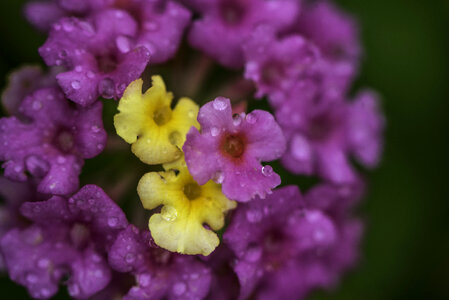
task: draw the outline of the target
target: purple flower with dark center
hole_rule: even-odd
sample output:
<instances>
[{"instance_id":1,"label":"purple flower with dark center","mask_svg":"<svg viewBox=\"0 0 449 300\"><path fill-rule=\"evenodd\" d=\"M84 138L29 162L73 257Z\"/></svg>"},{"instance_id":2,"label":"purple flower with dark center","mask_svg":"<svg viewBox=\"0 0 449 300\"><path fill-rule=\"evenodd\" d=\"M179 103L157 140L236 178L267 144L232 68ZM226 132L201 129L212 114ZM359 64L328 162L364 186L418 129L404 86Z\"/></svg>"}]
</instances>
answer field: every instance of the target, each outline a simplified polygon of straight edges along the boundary
<instances>
[{"instance_id":1,"label":"purple flower with dark center","mask_svg":"<svg viewBox=\"0 0 449 300\"><path fill-rule=\"evenodd\" d=\"M100 12L85 21L74 17L62 19L54 25L45 44L39 50L40 54L48 65L64 65L69 71L58 74L57 81L69 99L81 105L86 106L96 101L98 97L119 99L128 84L139 77L145 68L149 60L149 51L143 46L134 47L131 41L137 35L137 23L129 14L122 10L110 9Z\"/></svg>"},{"instance_id":2,"label":"purple flower with dark center","mask_svg":"<svg viewBox=\"0 0 449 300\"><path fill-rule=\"evenodd\" d=\"M287 100L294 86L302 83L300 82L316 75L318 62L320 58L319 50L315 46L299 35L291 35L279 40L273 28L266 26L260 26L254 32L248 42L244 44L245 60L245 78L249 79L255 82L257 87L256 97L260 98L264 96L268 96L271 103L276 106Z\"/></svg>"},{"instance_id":3,"label":"purple flower with dark center","mask_svg":"<svg viewBox=\"0 0 449 300\"><path fill-rule=\"evenodd\" d=\"M209 4L201 6L196 4L201 10L199 20L195 21L189 34L189 42L195 48L199 49L215 59L221 64L227 67L236 68L240 68L244 64L242 45L250 36L253 30L258 26L262 24L266 24L271 26L278 32L285 29L293 23L298 13L299 8L297 2L288 0L280 1L252 0L212 0Z\"/></svg>"},{"instance_id":4,"label":"purple flower with dark center","mask_svg":"<svg viewBox=\"0 0 449 300\"><path fill-rule=\"evenodd\" d=\"M342 11L332 2L320 0L304 5L303 12L294 28L295 30L309 39L319 47L325 57L334 62L346 62L356 69L358 65L361 52L358 31L358 27L355 21L348 15Z\"/></svg>"},{"instance_id":5,"label":"purple flower with dark center","mask_svg":"<svg viewBox=\"0 0 449 300\"><path fill-rule=\"evenodd\" d=\"M216 300L223 300L238 299L240 289L240 285L237 277L231 266L231 262L235 259L234 253L224 244L222 244L210 255L205 257L201 257L212 271L212 276L211 287L208 295L205 299Z\"/></svg>"},{"instance_id":6,"label":"purple flower with dark center","mask_svg":"<svg viewBox=\"0 0 449 300\"><path fill-rule=\"evenodd\" d=\"M32 25L42 31L49 31L54 23L55 23L60 19L64 17L74 16L81 17L86 17L99 10L106 8L114 0L48 0L44 1L41 0L37 1L32 1L25 4L24 12L27 19Z\"/></svg>"},{"instance_id":7,"label":"purple flower with dark center","mask_svg":"<svg viewBox=\"0 0 449 300\"><path fill-rule=\"evenodd\" d=\"M59 282L68 275L67 283L69 294L73 297L79 299L87 298L101 290L109 283L111 271L107 263L106 254L119 232L128 225L124 212L98 187L93 185L89 185L84 187L76 194L68 200L59 196L55 196L46 201L38 202L28 202L22 205L21 211L24 216L34 223L24 230L14 229L8 232L2 239L0 245L11 279L20 284L26 286L32 297L43 299L49 298L57 292Z\"/></svg>"},{"instance_id":8,"label":"purple flower with dark center","mask_svg":"<svg viewBox=\"0 0 449 300\"><path fill-rule=\"evenodd\" d=\"M281 129L270 113L260 110L255 110L247 115L243 114L232 116L232 110L229 99L220 97L200 107L198 118L201 128L201 132L192 127L186 137L186 141L183 147L188 168L193 178L201 185L212 179L221 184L223 193L230 199L245 202L251 200L256 194L263 198L266 193L271 193L271 189L280 184L280 178L269 165L263 167L259 161L271 161L280 157L285 150L285 139Z\"/></svg>"},{"instance_id":9,"label":"purple flower with dark center","mask_svg":"<svg viewBox=\"0 0 449 300\"><path fill-rule=\"evenodd\" d=\"M138 24L138 31L134 42L134 46L145 46L150 53L152 64L165 62L173 57L178 49L180 43L185 29L189 25L191 17L191 12L187 9L175 1L159 0L129 0L127 1L119 0L113 5L130 13Z\"/></svg>"},{"instance_id":10,"label":"purple flower with dark center","mask_svg":"<svg viewBox=\"0 0 449 300\"><path fill-rule=\"evenodd\" d=\"M343 265L342 261L355 260L353 248L357 249L357 243L352 243L349 249L345 249L350 245L340 246L353 238L358 241L360 234L360 226L352 226L353 222L346 219L335 219L328 213L309 204L307 200L302 198L297 187L290 186L276 190L265 199L260 199L240 206L227 230L224 235L224 240L236 254L237 258L234 269L238 276L241 286L240 299L245 299L252 294L255 299L302 299L312 288L323 287L329 287L335 283L342 268L336 267Z\"/></svg>"},{"instance_id":11,"label":"purple flower with dark center","mask_svg":"<svg viewBox=\"0 0 449 300\"><path fill-rule=\"evenodd\" d=\"M350 155L355 155L357 159L367 167L373 167L378 162L382 146L382 134L384 126L384 122L378 107L376 96L368 91L358 95L353 103L340 101L321 105L313 103L307 103L297 100L292 100L283 104L278 111L276 116L286 135L288 142L287 150L282 159L283 165L291 171L297 174L305 174L309 175L316 174L332 182L339 183L347 183L356 180L356 174L349 160Z\"/></svg>"},{"instance_id":12,"label":"purple flower with dark center","mask_svg":"<svg viewBox=\"0 0 449 300\"><path fill-rule=\"evenodd\" d=\"M4 118L0 119L0 160L4 161L5 176L14 180L25 181L28 174L38 181L38 192L45 194L54 194L63 195L72 193L78 188L79 182L78 178L83 164L83 158L91 158L97 155L104 149L107 136L102 123L102 106L101 101L88 108L72 108L59 90L55 88L46 88L37 91L25 99L20 108L20 113L28 119L21 121L15 117Z\"/></svg>"},{"instance_id":13,"label":"purple flower with dark center","mask_svg":"<svg viewBox=\"0 0 449 300\"><path fill-rule=\"evenodd\" d=\"M123 272L129 272L135 276L136 280L136 285L130 289L128 293L123 299L133 300L154 299L168 299L172 300L177 299L202 299L208 294L211 277L209 269L193 257L181 255L169 252L155 245L150 235L150 231L141 231L132 225L130 225L119 234L109 253L109 262L112 267L118 271Z\"/></svg>"},{"instance_id":14,"label":"purple flower with dark center","mask_svg":"<svg viewBox=\"0 0 449 300\"><path fill-rule=\"evenodd\" d=\"M25 97L40 88L53 87L57 85L55 77L56 74L61 71L59 68L51 68L47 75L43 72L40 66L24 66L11 73L8 80L8 84L2 94L2 103L7 112L11 115L18 115L20 106Z\"/></svg>"}]
</instances>

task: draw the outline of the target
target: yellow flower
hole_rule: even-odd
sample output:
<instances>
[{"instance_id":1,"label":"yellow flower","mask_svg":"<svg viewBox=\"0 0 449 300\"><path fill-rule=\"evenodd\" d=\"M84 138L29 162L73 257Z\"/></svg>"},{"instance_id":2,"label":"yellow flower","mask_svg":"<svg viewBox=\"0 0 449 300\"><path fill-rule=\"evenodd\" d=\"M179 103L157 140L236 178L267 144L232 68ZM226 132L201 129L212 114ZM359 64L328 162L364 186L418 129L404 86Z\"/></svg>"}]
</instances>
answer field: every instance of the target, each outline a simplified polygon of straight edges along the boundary
<instances>
[{"instance_id":1,"label":"yellow flower","mask_svg":"<svg viewBox=\"0 0 449 300\"><path fill-rule=\"evenodd\" d=\"M219 245L219 239L214 231L221 229L224 224L224 213L236 207L236 202L228 200L221 192L221 186L211 181L201 186L196 183L189 173L183 158L176 162L164 166L165 172L153 172L145 174L141 179L138 185L138 193L144 207L150 210L162 205L161 212L150 216L149 226L152 236L157 245L170 251L193 255L197 254L208 255ZM211 229L204 228L206 223ZM180 172L178 174L172 168Z\"/></svg>"},{"instance_id":2,"label":"yellow flower","mask_svg":"<svg viewBox=\"0 0 449 300\"><path fill-rule=\"evenodd\" d=\"M166 91L165 84L160 76L152 76L152 86L142 95L142 79L135 80L126 89L123 96L120 101L118 107L119 113L114 116L114 124L118 135L132 145L132 152L144 162L148 164L159 164L173 161L181 157L182 153L181 148L185 140L186 134L192 126L199 128L199 125L196 119L199 108L193 101L187 98L181 98L174 109L172 111L171 104L173 97L172 93Z\"/></svg>"}]
</instances>

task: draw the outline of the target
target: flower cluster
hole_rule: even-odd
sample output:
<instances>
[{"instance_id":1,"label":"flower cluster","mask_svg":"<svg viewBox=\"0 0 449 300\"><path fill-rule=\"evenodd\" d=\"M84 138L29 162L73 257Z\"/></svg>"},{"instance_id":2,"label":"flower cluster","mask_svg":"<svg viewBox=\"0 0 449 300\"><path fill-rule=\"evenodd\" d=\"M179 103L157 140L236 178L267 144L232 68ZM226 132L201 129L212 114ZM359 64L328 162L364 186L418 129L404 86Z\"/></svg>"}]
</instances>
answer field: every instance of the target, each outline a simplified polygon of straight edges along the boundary
<instances>
[{"instance_id":1,"label":"flower cluster","mask_svg":"<svg viewBox=\"0 0 449 300\"><path fill-rule=\"evenodd\" d=\"M48 68L26 66L12 73L1 100L7 116L0 118L0 157L3 172L0 178L0 194L4 200L0 208L0 267L15 282L25 287L34 299L47 299L57 294L60 286L66 286L70 297L80 299L302 299L313 289L335 287L343 273L356 263L364 223L352 213L365 191L365 180L350 160L354 159L364 167L374 168L381 158L384 121L375 92L366 89L351 97L350 88L357 74L362 50L359 44L357 26L353 19L329 1L266 0L47 0L27 2L24 10L27 21L49 36L38 51ZM316 184L303 185L304 176L314 176ZM169 89L190 97L175 98ZM117 182L107 182L111 174L119 178Z\"/></svg>"}]
</instances>

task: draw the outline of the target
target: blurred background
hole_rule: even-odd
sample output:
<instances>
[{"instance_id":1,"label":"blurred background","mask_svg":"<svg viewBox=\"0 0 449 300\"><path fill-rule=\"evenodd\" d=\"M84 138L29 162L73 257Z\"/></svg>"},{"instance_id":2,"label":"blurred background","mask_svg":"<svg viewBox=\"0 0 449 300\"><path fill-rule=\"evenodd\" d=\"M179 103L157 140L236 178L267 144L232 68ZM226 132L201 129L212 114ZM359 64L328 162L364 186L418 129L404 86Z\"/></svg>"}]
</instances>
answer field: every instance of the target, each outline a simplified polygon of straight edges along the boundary
<instances>
[{"instance_id":1,"label":"blurred background","mask_svg":"<svg viewBox=\"0 0 449 300\"><path fill-rule=\"evenodd\" d=\"M369 175L369 188L367 196L359 209L366 221L366 231L360 264L358 268L345 276L336 291L314 293L309 299L449 299L449 166L448 162L449 148L449 0L420 1L416 0L337 0L341 7L355 16L360 23L365 54L360 76L353 89L368 86L379 91L383 99L383 108L387 117L386 147L381 166ZM43 64L36 50L44 41L45 37L39 34L26 23L21 14L21 7L25 0L1 0L0 8L0 88L5 86L7 73L25 63ZM28 299L26 291L9 280L4 275L0 275L0 287L3 298Z\"/></svg>"}]
</instances>

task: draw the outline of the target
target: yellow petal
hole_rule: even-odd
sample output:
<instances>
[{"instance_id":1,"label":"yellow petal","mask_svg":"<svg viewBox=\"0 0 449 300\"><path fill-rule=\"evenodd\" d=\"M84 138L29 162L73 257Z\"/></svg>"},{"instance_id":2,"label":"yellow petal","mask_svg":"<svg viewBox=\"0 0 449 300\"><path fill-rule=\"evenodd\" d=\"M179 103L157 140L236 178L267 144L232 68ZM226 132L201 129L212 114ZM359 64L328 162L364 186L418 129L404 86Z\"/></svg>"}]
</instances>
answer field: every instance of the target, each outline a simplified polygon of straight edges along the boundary
<instances>
[{"instance_id":1,"label":"yellow petal","mask_svg":"<svg viewBox=\"0 0 449 300\"><path fill-rule=\"evenodd\" d=\"M229 210L236 207L236 203L227 199L222 193L220 185L211 181L200 187L193 179L181 159L176 164L170 164L180 172L176 175L174 171L147 173L140 181L138 187L138 194L145 208L152 209L162 205L161 212L153 215L149 222L149 227L156 244L170 251L186 254L197 254L208 255L219 245L219 240L216 234L212 231L221 229L224 224L224 214ZM190 193L187 188L189 185L194 187L194 192ZM204 224L209 226L211 230L204 228ZM170 167L164 164L164 168Z\"/></svg>"},{"instance_id":2,"label":"yellow petal","mask_svg":"<svg viewBox=\"0 0 449 300\"><path fill-rule=\"evenodd\" d=\"M125 141L131 144L133 153L143 161L148 164L159 164L173 161L179 158L181 154L181 148L185 140L185 135L192 126L200 127L196 119L199 107L190 99L183 98L179 101L174 110L170 107L173 97L172 93L167 92L163 81L160 76L153 76L152 79L153 86L142 95L142 80L138 79L130 84L125 91L123 96L119 103L118 108L119 112L114 118L114 122L116 129L118 135L122 137Z\"/></svg>"}]
</instances>

